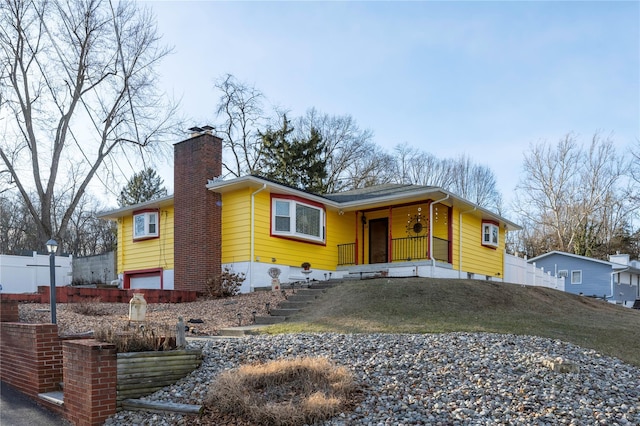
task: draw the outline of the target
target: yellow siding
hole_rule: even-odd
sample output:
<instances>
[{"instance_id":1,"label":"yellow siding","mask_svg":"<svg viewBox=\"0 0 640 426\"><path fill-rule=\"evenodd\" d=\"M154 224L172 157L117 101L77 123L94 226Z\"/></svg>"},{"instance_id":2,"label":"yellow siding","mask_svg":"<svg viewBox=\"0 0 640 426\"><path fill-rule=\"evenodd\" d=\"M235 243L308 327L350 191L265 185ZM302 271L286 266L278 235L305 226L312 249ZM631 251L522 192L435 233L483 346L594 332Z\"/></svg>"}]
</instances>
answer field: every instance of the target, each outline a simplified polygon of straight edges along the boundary
<instances>
[{"instance_id":1,"label":"yellow siding","mask_svg":"<svg viewBox=\"0 0 640 426\"><path fill-rule=\"evenodd\" d=\"M349 227L345 224L346 220L338 218L337 212L326 211L326 228L332 230L326 241L326 245L270 236L271 197L269 192L264 191L256 195L255 206L255 255L257 261L298 267L305 261L311 263L313 268L334 270L337 263L337 244L347 240L346 235L340 235L340 226ZM347 236L352 237L352 231Z\"/></svg>"},{"instance_id":2,"label":"yellow siding","mask_svg":"<svg viewBox=\"0 0 640 426\"><path fill-rule=\"evenodd\" d=\"M372 219L389 218L392 238L408 237L407 225L419 213L424 219L425 230L423 235L428 235L428 225L429 207L428 203L382 209L366 213L367 223L363 229L359 214L348 212L341 215L336 211L326 211L326 245L270 236L271 206L271 195L266 189L255 196L255 261L299 267L302 262L309 261L314 269L335 270L338 260L337 245L358 242L357 263L367 263L369 258L368 223ZM174 240L173 230L174 210L172 206L160 210L160 238L134 242L132 238L132 215L118 220L118 247L117 256L118 272L156 268L174 269ZM222 263L250 262L251 195L254 190L248 188L235 192L223 194L222 241ZM499 247L495 249L481 246L481 217L475 212L462 215L462 241L463 249L462 270L478 274L501 277L503 272L504 230L500 229ZM433 227L434 237L445 239L449 238L448 226L452 225L452 265L455 270L460 269L460 238L459 209L453 208L450 216L448 206L438 204L433 206Z\"/></svg>"},{"instance_id":3,"label":"yellow siding","mask_svg":"<svg viewBox=\"0 0 640 426\"><path fill-rule=\"evenodd\" d=\"M448 233L449 229L449 220L448 213L449 207L442 204L436 204L432 206L433 214L433 236L440 239L447 240L449 237Z\"/></svg>"},{"instance_id":4,"label":"yellow siding","mask_svg":"<svg viewBox=\"0 0 640 426\"><path fill-rule=\"evenodd\" d=\"M222 263L245 262L250 261L250 214L251 190L247 188L237 192L224 194L222 196L223 209L222 210Z\"/></svg>"},{"instance_id":5,"label":"yellow siding","mask_svg":"<svg viewBox=\"0 0 640 426\"><path fill-rule=\"evenodd\" d=\"M500 228L499 245L496 249L481 245L481 231L482 217L470 213L462 214L462 248L463 252L462 261L462 271L502 278L503 271L504 245L505 234L504 229ZM454 269L459 269L459 228L459 210L454 209L455 225L453 231L453 265Z\"/></svg>"},{"instance_id":6,"label":"yellow siding","mask_svg":"<svg viewBox=\"0 0 640 426\"><path fill-rule=\"evenodd\" d=\"M337 244L354 243L355 213L348 213L341 215L334 211L325 211L326 217L326 228L331 230L326 237L326 245L271 236L271 196L268 190L255 194L254 226L255 238L254 248L255 262L273 263L298 267L305 261L311 263L313 268L320 269L334 270L337 263ZM246 189L235 192L223 194L222 201L223 205L222 232L222 263L228 263L250 261L251 201L252 190Z\"/></svg>"},{"instance_id":7,"label":"yellow siding","mask_svg":"<svg viewBox=\"0 0 640 426\"><path fill-rule=\"evenodd\" d=\"M126 271L150 269L155 268L174 269L174 211L173 206L161 208L159 214L159 238L140 241L133 241L132 236L132 215L119 219L118 224L118 250L117 263L118 273L122 273Z\"/></svg>"}]
</instances>

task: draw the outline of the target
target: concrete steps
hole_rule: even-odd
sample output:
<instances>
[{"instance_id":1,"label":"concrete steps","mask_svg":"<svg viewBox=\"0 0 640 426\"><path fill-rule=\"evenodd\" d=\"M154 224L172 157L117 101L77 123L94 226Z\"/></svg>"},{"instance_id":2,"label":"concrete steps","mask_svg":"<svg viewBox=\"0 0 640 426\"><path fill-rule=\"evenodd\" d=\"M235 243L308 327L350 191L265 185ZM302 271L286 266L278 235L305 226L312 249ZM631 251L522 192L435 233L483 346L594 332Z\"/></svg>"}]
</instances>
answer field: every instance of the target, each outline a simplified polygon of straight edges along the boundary
<instances>
[{"instance_id":1,"label":"concrete steps","mask_svg":"<svg viewBox=\"0 0 640 426\"><path fill-rule=\"evenodd\" d=\"M231 327L219 330L220 336L235 337L239 337L259 333L259 329L265 326L282 323L303 309L313 309L313 302L330 288L336 284L325 280L324 282L312 282L307 287L297 288L293 286L294 294L289 293L286 300L280 303L278 307L271 308L269 316L256 316L254 324L238 327ZM282 288L287 288L285 283Z\"/></svg>"},{"instance_id":2,"label":"concrete steps","mask_svg":"<svg viewBox=\"0 0 640 426\"><path fill-rule=\"evenodd\" d=\"M303 309L311 305L312 305L313 302L295 302L287 300L282 302L281 302L279 306L280 309L294 309L298 310Z\"/></svg>"}]
</instances>

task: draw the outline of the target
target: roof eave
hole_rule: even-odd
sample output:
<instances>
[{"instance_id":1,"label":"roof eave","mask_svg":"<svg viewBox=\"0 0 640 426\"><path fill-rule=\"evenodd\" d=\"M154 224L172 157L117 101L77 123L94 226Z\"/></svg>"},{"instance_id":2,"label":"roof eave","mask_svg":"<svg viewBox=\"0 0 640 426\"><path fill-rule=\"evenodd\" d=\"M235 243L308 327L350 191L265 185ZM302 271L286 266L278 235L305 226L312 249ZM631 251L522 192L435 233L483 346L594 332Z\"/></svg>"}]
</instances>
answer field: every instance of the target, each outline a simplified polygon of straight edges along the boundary
<instances>
[{"instance_id":1,"label":"roof eave","mask_svg":"<svg viewBox=\"0 0 640 426\"><path fill-rule=\"evenodd\" d=\"M119 218L129 215L135 211L142 210L148 208L159 208L168 206L173 205L173 195L137 204L123 207L118 209L102 212L97 214L96 217L107 220L116 220Z\"/></svg>"},{"instance_id":2,"label":"roof eave","mask_svg":"<svg viewBox=\"0 0 640 426\"><path fill-rule=\"evenodd\" d=\"M363 210L386 206L398 202L405 202L409 200L424 200L428 198L436 200L446 197L466 209L475 209L489 218L497 220L506 226L508 231L522 230L522 227L486 209L457 196L439 187L430 187L414 191L388 195L372 198L343 202L335 201L325 197L313 194L283 185L251 175L247 175L229 180L219 180L209 181L206 187L212 191L223 193L233 191L245 187L258 189L265 185L278 193L289 194L298 196L321 203L335 210L350 211Z\"/></svg>"}]
</instances>

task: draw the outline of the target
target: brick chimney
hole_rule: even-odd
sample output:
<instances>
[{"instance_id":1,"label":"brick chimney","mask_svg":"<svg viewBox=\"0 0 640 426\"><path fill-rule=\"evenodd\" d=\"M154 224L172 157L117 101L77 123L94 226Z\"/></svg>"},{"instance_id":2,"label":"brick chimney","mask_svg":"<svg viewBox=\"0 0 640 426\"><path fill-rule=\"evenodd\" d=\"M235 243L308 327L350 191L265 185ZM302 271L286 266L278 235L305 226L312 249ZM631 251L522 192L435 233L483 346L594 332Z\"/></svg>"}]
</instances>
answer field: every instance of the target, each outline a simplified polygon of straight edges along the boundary
<instances>
[{"instance_id":1,"label":"brick chimney","mask_svg":"<svg viewBox=\"0 0 640 426\"><path fill-rule=\"evenodd\" d=\"M206 189L206 185L209 180L222 175L222 140L207 130L195 133L189 138L174 145L174 289L179 290L192 290L205 292L207 280L221 274L221 208L220 195Z\"/></svg>"}]
</instances>

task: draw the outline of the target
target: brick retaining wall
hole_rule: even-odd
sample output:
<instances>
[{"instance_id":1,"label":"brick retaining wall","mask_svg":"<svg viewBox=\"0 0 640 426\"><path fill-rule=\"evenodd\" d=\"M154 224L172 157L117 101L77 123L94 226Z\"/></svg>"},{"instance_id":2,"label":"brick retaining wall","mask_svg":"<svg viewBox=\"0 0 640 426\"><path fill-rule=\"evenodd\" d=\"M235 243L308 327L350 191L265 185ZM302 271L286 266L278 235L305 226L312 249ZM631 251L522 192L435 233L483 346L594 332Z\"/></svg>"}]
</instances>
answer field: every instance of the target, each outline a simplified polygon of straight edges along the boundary
<instances>
[{"instance_id":1,"label":"brick retaining wall","mask_svg":"<svg viewBox=\"0 0 640 426\"><path fill-rule=\"evenodd\" d=\"M196 300L200 294L196 291L182 290L136 289L118 289L65 286L67 287L56 287L56 303L71 303L98 300L104 303L128 303L132 297L134 293L139 292L144 294L145 300L149 303L177 303L192 302ZM43 303L49 303L49 294L50 288L47 286L38 286L38 294L10 294L2 293L0 296L2 301L11 300L22 302Z\"/></svg>"},{"instance_id":2,"label":"brick retaining wall","mask_svg":"<svg viewBox=\"0 0 640 426\"><path fill-rule=\"evenodd\" d=\"M19 305L17 301L7 300L0 300L0 322L19 322Z\"/></svg>"},{"instance_id":3,"label":"brick retaining wall","mask_svg":"<svg viewBox=\"0 0 640 426\"><path fill-rule=\"evenodd\" d=\"M29 324L0 322L1 334L0 357L2 361L0 371L0 378L17 389L34 398L40 393L59 390L59 384L62 380L62 348L57 326L53 324Z\"/></svg>"},{"instance_id":4,"label":"brick retaining wall","mask_svg":"<svg viewBox=\"0 0 640 426\"><path fill-rule=\"evenodd\" d=\"M86 426L101 425L110 416L116 412L117 380L117 358L115 345L90 339L74 340L63 340L58 335L58 327L54 324L29 324L10 322L0 322L0 360L0 379L48 408L61 414L75 425ZM39 399L38 394L59 391L64 377L64 404L60 406Z\"/></svg>"}]
</instances>

